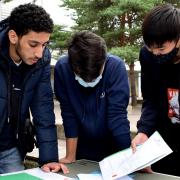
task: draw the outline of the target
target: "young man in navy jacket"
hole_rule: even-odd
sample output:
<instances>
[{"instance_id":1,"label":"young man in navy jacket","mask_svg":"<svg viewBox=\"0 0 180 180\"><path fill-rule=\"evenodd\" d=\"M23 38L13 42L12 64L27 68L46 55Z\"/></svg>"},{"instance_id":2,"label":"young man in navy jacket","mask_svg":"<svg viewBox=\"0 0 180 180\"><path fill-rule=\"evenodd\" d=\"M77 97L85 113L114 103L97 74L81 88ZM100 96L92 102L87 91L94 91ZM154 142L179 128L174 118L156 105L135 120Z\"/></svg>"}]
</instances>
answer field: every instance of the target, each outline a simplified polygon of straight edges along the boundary
<instances>
[{"instance_id":1,"label":"young man in navy jacket","mask_svg":"<svg viewBox=\"0 0 180 180\"><path fill-rule=\"evenodd\" d=\"M119 57L107 54L105 41L97 35L88 31L83 31L75 34L70 43L68 49L68 55L60 58L56 65L54 78L55 92L57 98L60 102L61 111L66 138L66 156L60 162L68 163L73 162L77 159L86 159L98 161L111 154L118 151L130 147L130 137L129 122L127 119L127 109L129 98L129 91L128 78L124 63Z\"/></svg>"},{"instance_id":2,"label":"young man in navy jacket","mask_svg":"<svg viewBox=\"0 0 180 180\"><path fill-rule=\"evenodd\" d=\"M142 32L145 45L140 52L140 56L142 83L142 93L143 97L142 114L137 126L138 130L138 134L131 143L134 150L136 145L142 143L147 140L152 133L157 130L162 136L166 142L172 149L173 153L151 166L153 171L180 176L180 141L177 139L180 135L180 64L180 10L168 4L165 5L157 6L148 13L143 22L142 28Z\"/></svg>"},{"instance_id":3,"label":"young man in navy jacket","mask_svg":"<svg viewBox=\"0 0 180 180\"><path fill-rule=\"evenodd\" d=\"M52 170L57 171L62 167L58 162L57 135L56 133L55 118L53 110L53 98L50 80L50 53L46 46L49 41L50 35L53 30L53 23L50 17L43 8L32 4L26 4L16 7L10 14L9 18L0 23L0 81L1 85L0 96L0 173L7 173L24 169L23 160L28 150L26 147L29 145L24 138L25 134L24 135L26 120L29 116L29 109L30 109L33 119L38 148L39 148L39 162L43 170L48 171Z\"/></svg>"}]
</instances>

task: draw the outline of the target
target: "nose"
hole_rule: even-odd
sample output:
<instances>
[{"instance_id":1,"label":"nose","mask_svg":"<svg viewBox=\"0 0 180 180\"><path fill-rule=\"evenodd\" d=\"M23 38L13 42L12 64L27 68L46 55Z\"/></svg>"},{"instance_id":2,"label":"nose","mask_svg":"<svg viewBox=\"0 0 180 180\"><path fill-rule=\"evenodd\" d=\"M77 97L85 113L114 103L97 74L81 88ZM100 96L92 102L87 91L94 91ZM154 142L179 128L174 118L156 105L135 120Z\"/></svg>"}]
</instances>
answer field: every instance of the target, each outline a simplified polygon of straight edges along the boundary
<instances>
[{"instance_id":1,"label":"nose","mask_svg":"<svg viewBox=\"0 0 180 180\"><path fill-rule=\"evenodd\" d=\"M36 58L37 56L38 60L40 58L42 58L44 48L42 46L38 46L36 49L34 54Z\"/></svg>"}]
</instances>

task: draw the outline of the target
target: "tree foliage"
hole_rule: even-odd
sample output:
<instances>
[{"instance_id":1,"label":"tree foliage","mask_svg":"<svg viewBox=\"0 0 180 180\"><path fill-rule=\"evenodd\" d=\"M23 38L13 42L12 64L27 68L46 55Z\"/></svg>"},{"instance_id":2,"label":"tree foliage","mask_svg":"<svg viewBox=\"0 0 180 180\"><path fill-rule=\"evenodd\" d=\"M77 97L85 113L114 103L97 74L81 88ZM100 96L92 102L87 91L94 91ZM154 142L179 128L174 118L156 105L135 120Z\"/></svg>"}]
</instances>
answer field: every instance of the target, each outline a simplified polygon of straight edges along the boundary
<instances>
[{"instance_id":1,"label":"tree foliage","mask_svg":"<svg viewBox=\"0 0 180 180\"><path fill-rule=\"evenodd\" d=\"M59 51L57 55L59 55L63 53L63 49L64 51L67 47L67 42L70 36L71 36L71 32L66 31L64 30L65 28L64 26L56 25L54 25L53 33L51 35L49 47L52 51L57 50Z\"/></svg>"},{"instance_id":2,"label":"tree foliage","mask_svg":"<svg viewBox=\"0 0 180 180\"><path fill-rule=\"evenodd\" d=\"M136 47L138 46L130 45L125 45L127 46L119 47L115 47L111 49L110 50L111 53L120 57L123 57L123 60L126 61L128 59L129 60L127 64L130 65L132 63L134 63L134 59L138 59L139 53L139 48Z\"/></svg>"},{"instance_id":3,"label":"tree foliage","mask_svg":"<svg viewBox=\"0 0 180 180\"><path fill-rule=\"evenodd\" d=\"M73 30L90 30L102 36L107 41L108 48L117 47L123 47L129 45L131 49L131 45L138 46L142 45L141 28L142 21L145 15L150 9L156 5L169 2L177 6L180 3L179 0L63 0L63 4L62 6L68 9L74 9L73 17L76 23ZM130 59L126 59L127 63L133 61ZM131 50L134 51L134 49Z\"/></svg>"},{"instance_id":4,"label":"tree foliage","mask_svg":"<svg viewBox=\"0 0 180 180\"><path fill-rule=\"evenodd\" d=\"M162 0L145 0L135 0L137 1L131 0L74 0L63 0L63 6L67 7L67 8L75 10L75 12L73 15L75 21L77 25L73 28L76 30L91 30L105 38L107 44L109 48L116 47L122 47L128 45L133 45L138 46L142 43L141 32L141 26L142 20L145 14L155 5L162 2Z\"/></svg>"},{"instance_id":5,"label":"tree foliage","mask_svg":"<svg viewBox=\"0 0 180 180\"><path fill-rule=\"evenodd\" d=\"M136 104L136 91L134 79L134 62L138 60L139 47L142 45L141 27L142 21L146 13L152 8L156 5L169 2L174 4L175 6L179 6L179 0L117 0L63 0L63 7L74 10L73 17L76 23L76 26L74 26L74 30L90 30L100 35L105 39L110 52L119 56L122 57L129 66L131 77L130 75L131 90L132 100L132 104Z\"/></svg>"}]
</instances>

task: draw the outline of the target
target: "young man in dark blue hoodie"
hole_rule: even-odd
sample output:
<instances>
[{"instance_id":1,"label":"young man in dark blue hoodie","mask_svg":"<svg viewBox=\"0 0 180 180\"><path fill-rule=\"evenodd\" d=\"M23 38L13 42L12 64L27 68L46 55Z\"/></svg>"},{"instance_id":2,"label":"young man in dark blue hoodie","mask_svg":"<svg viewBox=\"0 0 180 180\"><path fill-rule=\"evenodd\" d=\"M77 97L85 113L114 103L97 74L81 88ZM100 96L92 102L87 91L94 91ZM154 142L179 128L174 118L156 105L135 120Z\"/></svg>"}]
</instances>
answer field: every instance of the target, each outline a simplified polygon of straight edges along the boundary
<instances>
[{"instance_id":1,"label":"young man in dark blue hoodie","mask_svg":"<svg viewBox=\"0 0 180 180\"><path fill-rule=\"evenodd\" d=\"M55 118L53 110L53 98L50 80L50 53L47 47L48 42L53 29L53 23L50 17L43 8L32 4L27 4L16 7L10 14L9 18L0 23L0 82L1 86L0 95L0 174L5 173L22 170L24 169L23 161L25 156L28 151L32 150L33 146L30 147L29 135L25 140L26 134L26 121L29 117L29 109L30 109L33 119L38 148L39 148L39 162L43 170L48 171L52 170L57 171L62 167L58 162L57 135L56 133Z\"/></svg>"},{"instance_id":2,"label":"young man in dark blue hoodie","mask_svg":"<svg viewBox=\"0 0 180 180\"><path fill-rule=\"evenodd\" d=\"M129 122L127 119L127 109L129 98L129 91L128 78L124 63L119 57L107 54L105 41L100 36L88 31L83 31L75 34L69 44L68 51L68 55L60 58L56 65L54 78L55 92L57 98L60 102L61 111L66 138L66 155L64 159L61 159L61 162L68 163L73 162L77 159L86 159L98 161L102 160L105 157L120 150L130 147L130 137Z\"/></svg>"},{"instance_id":3,"label":"young man in dark blue hoodie","mask_svg":"<svg viewBox=\"0 0 180 180\"><path fill-rule=\"evenodd\" d=\"M140 52L140 56L142 83L142 94L143 96L142 113L141 117L137 125L138 131L138 135L133 139L132 144L133 149L135 149L136 145L145 142L152 133L157 130L162 136L166 142L172 149L173 153L151 166L153 171L180 176L180 143L179 139L180 133L180 9L176 8L166 3L165 5L157 6L148 13L143 22L142 28L142 32L145 45Z\"/></svg>"}]
</instances>

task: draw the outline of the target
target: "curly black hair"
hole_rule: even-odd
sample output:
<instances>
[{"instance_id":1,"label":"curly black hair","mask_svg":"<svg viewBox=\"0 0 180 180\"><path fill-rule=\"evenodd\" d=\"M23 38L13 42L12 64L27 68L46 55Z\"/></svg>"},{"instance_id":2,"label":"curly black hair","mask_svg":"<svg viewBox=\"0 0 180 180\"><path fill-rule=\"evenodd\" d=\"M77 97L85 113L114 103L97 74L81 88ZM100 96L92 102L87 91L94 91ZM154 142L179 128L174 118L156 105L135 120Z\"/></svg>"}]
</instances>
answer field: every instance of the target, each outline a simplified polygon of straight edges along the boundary
<instances>
[{"instance_id":1,"label":"curly black hair","mask_svg":"<svg viewBox=\"0 0 180 180\"><path fill-rule=\"evenodd\" d=\"M19 5L18 7L14 8L9 17L9 29L10 29L14 30L17 34L18 36L22 36L28 33L29 31L42 32L52 33L53 31L53 22L48 13L41 7L34 4L29 3L27 4Z\"/></svg>"}]
</instances>

